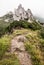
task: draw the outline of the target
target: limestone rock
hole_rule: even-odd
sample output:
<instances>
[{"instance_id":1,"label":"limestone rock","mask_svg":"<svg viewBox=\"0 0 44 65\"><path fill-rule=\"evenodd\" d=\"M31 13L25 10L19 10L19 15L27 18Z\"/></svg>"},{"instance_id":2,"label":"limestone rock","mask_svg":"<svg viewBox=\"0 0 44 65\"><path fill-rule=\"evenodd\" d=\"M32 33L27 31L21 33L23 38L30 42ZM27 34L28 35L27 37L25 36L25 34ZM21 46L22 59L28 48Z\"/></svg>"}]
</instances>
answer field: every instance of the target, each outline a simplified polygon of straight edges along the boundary
<instances>
[{"instance_id":1,"label":"limestone rock","mask_svg":"<svg viewBox=\"0 0 44 65\"><path fill-rule=\"evenodd\" d=\"M14 20L18 20L16 21L28 19L30 18L31 20L33 17L33 16L30 9L29 8L26 12L25 10L22 6L21 3L15 11L13 15Z\"/></svg>"}]
</instances>

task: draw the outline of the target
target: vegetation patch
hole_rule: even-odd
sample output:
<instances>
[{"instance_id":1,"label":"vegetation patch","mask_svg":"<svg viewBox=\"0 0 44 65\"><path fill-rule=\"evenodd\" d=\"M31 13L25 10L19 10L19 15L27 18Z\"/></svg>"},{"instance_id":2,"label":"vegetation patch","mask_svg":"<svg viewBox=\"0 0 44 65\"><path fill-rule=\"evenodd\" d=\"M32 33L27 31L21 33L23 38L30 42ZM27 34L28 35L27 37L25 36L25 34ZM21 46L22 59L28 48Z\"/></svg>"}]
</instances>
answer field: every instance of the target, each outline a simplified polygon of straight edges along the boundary
<instances>
[{"instance_id":1,"label":"vegetation patch","mask_svg":"<svg viewBox=\"0 0 44 65\"><path fill-rule=\"evenodd\" d=\"M17 28L18 29L25 28L26 29L37 30L41 29L41 25L34 20L32 23L27 22L27 20L22 21L24 20L18 21L14 21L6 22L2 20L0 22L0 37L5 34L8 33L12 33L14 28L15 30Z\"/></svg>"},{"instance_id":2,"label":"vegetation patch","mask_svg":"<svg viewBox=\"0 0 44 65\"><path fill-rule=\"evenodd\" d=\"M44 29L43 27L40 31L40 33L39 33L42 38L44 39Z\"/></svg>"},{"instance_id":3,"label":"vegetation patch","mask_svg":"<svg viewBox=\"0 0 44 65\"><path fill-rule=\"evenodd\" d=\"M19 61L16 56L15 54L6 54L5 56L7 57L1 60L0 61L0 65L20 65Z\"/></svg>"},{"instance_id":4,"label":"vegetation patch","mask_svg":"<svg viewBox=\"0 0 44 65\"><path fill-rule=\"evenodd\" d=\"M0 38L0 59L2 59L2 58L7 50L8 50L10 44L10 40L9 36L5 36L7 35L3 36L4 37Z\"/></svg>"},{"instance_id":5,"label":"vegetation patch","mask_svg":"<svg viewBox=\"0 0 44 65\"><path fill-rule=\"evenodd\" d=\"M44 60L43 59L44 56L43 55L44 55L44 53L41 50L43 50L44 51L43 49L44 49L43 47L44 47L44 42L43 42L43 39L42 40L37 36L38 33L37 34L33 34L34 33L26 35L27 41L25 41L25 47L27 52L31 55L31 60L32 60L32 63L33 65L43 65L44 64ZM33 34L33 35L32 34ZM40 42L41 41L41 42ZM43 46L43 47L42 46Z\"/></svg>"}]
</instances>

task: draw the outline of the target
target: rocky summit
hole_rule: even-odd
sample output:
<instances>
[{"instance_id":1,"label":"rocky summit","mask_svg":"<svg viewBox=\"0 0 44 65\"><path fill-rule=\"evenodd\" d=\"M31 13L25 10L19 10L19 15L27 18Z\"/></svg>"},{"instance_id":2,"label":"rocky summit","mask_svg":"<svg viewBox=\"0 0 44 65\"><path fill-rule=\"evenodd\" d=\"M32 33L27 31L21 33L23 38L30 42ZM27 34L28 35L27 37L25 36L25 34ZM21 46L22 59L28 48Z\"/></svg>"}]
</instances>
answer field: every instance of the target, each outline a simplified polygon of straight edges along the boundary
<instances>
[{"instance_id":1,"label":"rocky summit","mask_svg":"<svg viewBox=\"0 0 44 65\"><path fill-rule=\"evenodd\" d=\"M30 9L29 10L28 8L26 12L25 10L22 6L21 4L20 4L17 9L14 10L14 13L12 12L11 11L4 16L3 17L3 18L5 22L9 22L9 20L17 20L17 21L21 20L25 20L32 19L30 20L34 19L33 16L33 15Z\"/></svg>"},{"instance_id":2,"label":"rocky summit","mask_svg":"<svg viewBox=\"0 0 44 65\"><path fill-rule=\"evenodd\" d=\"M30 19L28 18L32 19L33 17L31 10L29 8L26 12L25 10L22 6L21 3L15 11L13 15L14 20L20 21L18 20Z\"/></svg>"}]
</instances>

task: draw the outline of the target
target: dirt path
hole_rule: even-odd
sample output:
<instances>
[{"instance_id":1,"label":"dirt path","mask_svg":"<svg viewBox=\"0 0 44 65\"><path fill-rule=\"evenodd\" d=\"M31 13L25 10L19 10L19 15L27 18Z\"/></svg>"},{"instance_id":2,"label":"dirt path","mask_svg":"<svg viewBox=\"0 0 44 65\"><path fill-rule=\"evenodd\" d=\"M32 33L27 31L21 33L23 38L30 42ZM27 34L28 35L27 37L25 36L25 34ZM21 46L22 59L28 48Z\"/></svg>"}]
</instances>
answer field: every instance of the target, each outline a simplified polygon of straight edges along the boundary
<instances>
[{"instance_id":1,"label":"dirt path","mask_svg":"<svg viewBox=\"0 0 44 65\"><path fill-rule=\"evenodd\" d=\"M33 65L31 64L30 55L27 55L29 54L25 51L25 47L23 42L27 39L22 35L18 35L20 36L16 36L13 40L12 38L11 45L11 53L14 53L14 51L17 56L21 64L22 65Z\"/></svg>"}]
</instances>

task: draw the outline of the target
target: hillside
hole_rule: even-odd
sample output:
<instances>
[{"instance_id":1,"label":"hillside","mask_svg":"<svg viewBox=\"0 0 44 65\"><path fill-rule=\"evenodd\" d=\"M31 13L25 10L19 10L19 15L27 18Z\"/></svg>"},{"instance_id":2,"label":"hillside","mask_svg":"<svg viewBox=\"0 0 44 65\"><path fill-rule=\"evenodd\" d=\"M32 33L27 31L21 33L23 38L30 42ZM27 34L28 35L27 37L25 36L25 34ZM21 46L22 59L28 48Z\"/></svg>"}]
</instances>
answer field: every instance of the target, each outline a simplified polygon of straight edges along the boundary
<instances>
[{"instance_id":1,"label":"hillside","mask_svg":"<svg viewBox=\"0 0 44 65\"><path fill-rule=\"evenodd\" d=\"M4 31L0 31L0 37L1 35L0 40L0 65L24 65L22 64L27 65L44 65L44 28L38 23L37 23L34 19L32 23L30 23L25 20L23 21L24 20L20 21L14 21L10 23L9 24L9 25L5 23L5 25L3 21L3 23L1 22L3 25L4 26L6 26L1 29L0 27L1 30L6 30ZM0 26L2 27L1 24Z\"/></svg>"},{"instance_id":2,"label":"hillside","mask_svg":"<svg viewBox=\"0 0 44 65\"><path fill-rule=\"evenodd\" d=\"M44 18L38 17L39 16L35 16L33 17L39 21L39 22L44 24Z\"/></svg>"},{"instance_id":3,"label":"hillside","mask_svg":"<svg viewBox=\"0 0 44 65\"><path fill-rule=\"evenodd\" d=\"M0 65L7 65L5 64L10 65L23 65L22 63L25 65L44 65L44 40L41 36L40 38L38 33L40 31L38 30L34 31L30 29L16 29L16 31L15 29L13 33L9 35L7 34L1 37L0 40ZM29 60L30 64L25 64L27 61L26 59L26 62L24 63L25 60L25 59L24 60L18 56L18 54L22 53L20 54L24 53L26 50L26 54L27 52L29 57L31 57L27 59L30 60L30 62ZM17 37L20 36L18 39L18 42L16 43L15 41L15 37L16 39L17 40L16 36ZM18 45L20 46L15 46L15 44L19 44ZM25 50L23 47L24 45L25 46ZM11 41L14 39L14 42ZM26 56L23 57L26 58L24 57L28 58ZM23 45L22 47L22 42L23 44ZM23 38L22 36L23 34ZM12 46L11 47L11 45L12 45ZM12 49L13 49L13 50L12 51ZM23 55L21 55L21 56L22 56ZM20 59L21 59L21 60L20 61ZM22 61L22 62L21 62L21 61Z\"/></svg>"},{"instance_id":4,"label":"hillside","mask_svg":"<svg viewBox=\"0 0 44 65\"><path fill-rule=\"evenodd\" d=\"M33 15L30 9L25 10L23 6L20 4L17 9L14 10L14 13L12 12L11 11L4 15L5 16L0 17L1 20L2 18L5 22L9 22L11 20L17 21L16 20L18 21L23 20L33 19Z\"/></svg>"},{"instance_id":5,"label":"hillside","mask_svg":"<svg viewBox=\"0 0 44 65\"><path fill-rule=\"evenodd\" d=\"M10 12L2 17L0 17L0 65L44 65L44 27L39 23L41 22L37 22L36 19L33 18L33 14L32 14L30 9L29 8L26 12L25 10L20 4L17 9L16 8L15 13Z\"/></svg>"}]
</instances>

